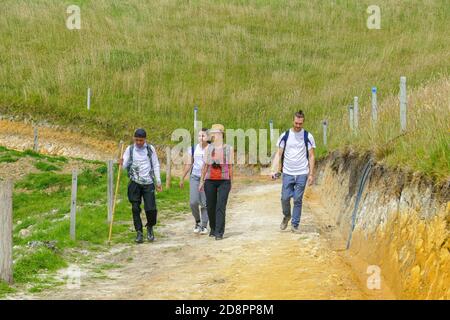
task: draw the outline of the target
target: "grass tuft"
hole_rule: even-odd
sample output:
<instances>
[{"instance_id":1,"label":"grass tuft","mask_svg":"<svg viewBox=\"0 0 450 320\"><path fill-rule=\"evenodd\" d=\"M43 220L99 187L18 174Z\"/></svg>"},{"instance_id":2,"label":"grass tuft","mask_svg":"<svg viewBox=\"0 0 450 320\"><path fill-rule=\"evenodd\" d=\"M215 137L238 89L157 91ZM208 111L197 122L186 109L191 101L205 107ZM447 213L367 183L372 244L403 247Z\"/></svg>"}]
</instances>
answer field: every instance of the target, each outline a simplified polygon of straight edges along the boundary
<instances>
[{"instance_id":1,"label":"grass tuft","mask_svg":"<svg viewBox=\"0 0 450 320\"><path fill-rule=\"evenodd\" d=\"M47 171L45 172L52 171L60 171L61 169L61 168L47 163L45 162L39 161L35 163L35 167L41 171Z\"/></svg>"}]
</instances>

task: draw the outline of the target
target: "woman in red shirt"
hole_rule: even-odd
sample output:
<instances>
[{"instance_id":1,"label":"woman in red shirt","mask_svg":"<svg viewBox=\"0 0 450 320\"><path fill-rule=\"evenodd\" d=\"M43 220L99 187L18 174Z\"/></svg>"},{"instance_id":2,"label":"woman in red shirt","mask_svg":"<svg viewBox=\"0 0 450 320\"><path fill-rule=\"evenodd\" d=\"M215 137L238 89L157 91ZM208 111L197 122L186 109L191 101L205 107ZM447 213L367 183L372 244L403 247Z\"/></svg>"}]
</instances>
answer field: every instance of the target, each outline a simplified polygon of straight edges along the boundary
<instances>
[{"instance_id":1,"label":"woman in red shirt","mask_svg":"<svg viewBox=\"0 0 450 320\"><path fill-rule=\"evenodd\" d=\"M224 143L224 126L220 124L214 124L208 133L211 137L211 142L206 151L204 157L204 162L199 189L200 191L204 188L206 196L207 208L210 226L210 237L215 237L216 241L223 239L225 228L225 222L226 208L228 197L231 187L233 173L232 166L234 155L233 149L228 145Z\"/></svg>"}]
</instances>

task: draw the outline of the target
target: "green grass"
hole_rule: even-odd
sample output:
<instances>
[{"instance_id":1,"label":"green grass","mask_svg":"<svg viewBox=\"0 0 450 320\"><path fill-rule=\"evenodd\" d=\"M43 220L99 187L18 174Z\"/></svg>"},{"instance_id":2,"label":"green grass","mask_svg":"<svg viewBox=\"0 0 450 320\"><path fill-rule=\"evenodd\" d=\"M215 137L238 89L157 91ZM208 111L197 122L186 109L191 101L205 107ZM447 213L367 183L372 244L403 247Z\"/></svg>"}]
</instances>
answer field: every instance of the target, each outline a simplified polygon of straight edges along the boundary
<instances>
[{"instance_id":1,"label":"green grass","mask_svg":"<svg viewBox=\"0 0 450 320\"><path fill-rule=\"evenodd\" d=\"M10 286L6 283L0 280L0 298L1 298L7 295L15 292L15 289Z\"/></svg>"},{"instance_id":2,"label":"green grass","mask_svg":"<svg viewBox=\"0 0 450 320\"><path fill-rule=\"evenodd\" d=\"M13 163L18 161L21 156L22 158L23 154L22 153L12 150L10 150L5 147L1 146L0 149L0 163Z\"/></svg>"},{"instance_id":3,"label":"green grass","mask_svg":"<svg viewBox=\"0 0 450 320\"><path fill-rule=\"evenodd\" d=\"M35 252L29 255L24 257L17 262L14 266L14 280L18 283L22 283L31 282L38 277L39 273L46 272L51 272L67 266L67 264L64 260L60 254L55 254L52 250L45 248L40 248Z\"/></svg>"},{"instance_id":4,"label":"green grass","mask_svg":"<svg viewBox=\"0 0 450 320\"><path fill-rule=\"evenodd\" d=\"M448 37L449 6L447 0L434 0L417 2L380 0L376 3L381 9L381 30L368 30L366 26L368 2L360 1L253 0L183 1L97 0L71 1L81 6L82 30L76 31L66 30L64 16L68 3L45 0L5 0L2 7L4 12L0 18L0 65L0 113L31 115L35 118L73 126L89 134L102 133L114 139L128 138L135 127L147 127L152 143L168 143L173 130L180 127L192 128L192 108L197 103L200 107L199 116L206 126L219 122L230 128L267 128L269 119L273 119L275 128L285 129L290 126L293 111L302 108L307 114L306 127L317 137L319 157L330 151L348 146L375 150L389 143L398 133L398 112L384 112L397 109L398 101L388 99L398 96L399 76L408 76L408 90L416 89L426 82L450 77L450 44ZM389 164L406 166L442 177L448 177L448 108L444 101L448 91L443 93L435 116L443 115L445 121L425 123L410 135L410 139L400 138L392 147L386 160ZM373 85L378 87L380 102L391 101L387 108L380 110L386 128L375 137L366 124L357 139L352 139L348 129L346 107L356 95L360 97L361 115L367 117L370 112L370 89ZM320 120L329 119L330 127L327 149L322 145ZM91 111L86 110L86 91L89 86L93 91ZM409 109L409 117L420 118L422 105ZM434 141L430 151L428 141ZM430 154L422 159L421 153ZM441 136L434 140L436 132Z\"/></svg>"},{"instance_id":5,"label":"green grass","mask_svg":"<svg viewBox=\"0 0 450 320\"><path fill-rule=\"evenodd\" d=\"M4 295L28 284L30 293L34 293L59 284L53 277L56 270L67 266L68 262L80 261L83 257L76 253L76 249L83 249L95 252L108 250L107 241L109 227L107 220L106 191L107 174L106 165L99 162L92 168L92 162L82 162L90 166L80 168L78 178L76 236L76 241L70 239L70 223L69 219L71 192L71 174L65 174L44 169L51 165L38 158L36 164L41 163L45 164L43 173L30 173L23 178L15 182L15 191L13 201L14 223L13 242L15 246L14 255L15 262L14 269L15 286L10 287L5 284L0 284L0 295ZM188 190L176 188L178 179L174 178L172 188L156 195L159 212L159 222L164 223L171 219L189 211L188 198ZM112 243L133 243L134 233L129 231L132 225L131 207L127 199L127 178L126 173L122 172L122 183L120 187L119 200L116 207L115 220ZM32 241L48 242L56 240L56 248L52 249L45 246L40 246L33 248L28 245ZM117 267L117 264L103 264L98 268L106 270ZM24 229L31 230L31 234L23 238L19 233ZM24 153L15 152L24 157L29 156L29 152ZM8 154L8 149L1 148L0 152ZM161 179L165 182L164 173ZM35 161L32 156L29 161ZM45 157L46 161L52 157Z\"/></svg>"},{"instance_id":6,"label":"green grass","mask_svg":"<svg viewBox=\"0 0 450 320\"><path fill-rule=\"evenodd\" d=\"M0 163L12 163L17 161L19 159L10 155L0 155Z\"/></svg>"},{"instance_id":7,"label":"green grass","mask_svg":"<svg viewBox=\"0 0 450 320\"><path fill-rule=\"evenodd\" d=\"M50 162L60 162L65 163L69 160L65 157L61 156L49 156L41 154L32 150L25 150L23 153L17 152L23 156L33 157L31 158L46 160Z\"/></svg>"},{"instance_id":8,"label":"green grass","mask_svg":"<svg viewBox=\"0 0 450 320\"><path fill-rule=\"evenodd\" d=\"M50 164L45 162L39 161L40 162L36 162L35 165L36 168L42 171L60 171L61 169L62 168Z\"/></svg>"},{"instance_id":9,"label":"green grass","mask_svg":"<svg viewBox=\"0 0 450 320\"><path fill-rule=\"evenodd\" d=\"M33 173L26 176L28 177L16 183L16 187L28 189L28 190L43 189L49 188L50 186L63 188L69 186L71 182L71 175L66 174L64 175L59 175L55 173Z\"/></svg>"},{"instance_id":10,"label":"green grass","mask_svg":"<svg viewBox=\"0 0 450 320\"><path fill-rule=\"evenodd\" d=\"M22 152L14 150L9 149L5 147L1 146L0 149L0 163L12 163L16 162L21 158L30 158L36 160L34 164L36 168L42 171L59 171L61 168L54 164L60 165L68 162L68 159L66 157L58 156L49 156L37 153L31 150L26 150Z\"/></svg>"},{"instance_id":11,"label":"green grass","mask_svg":"<svg viewBox=\"0 0 450 320\"><path fill-rule=\"evenodd\" d=\"M101 265L98 267L98 270L109 270L113 269L120 268L120 265L118 264L110 263L106 263Z\"/></svg>"},{"instance_id":12,"label":"green grass","mask_svg":"<svg viewBox=\"0 0 450 320\"><path fill-rule=\"evenodd\" d=\"M32 159L44 161L52 163L58 163L60 164L69 162L67 158L62 156L49 156L30 150L19 151L13 150L3 146L0 146L0 159L2 158L6 159L11 158L16 160L14 161L4 161L7 162L16 162L19 158L23 158L27 157ZM97 162L91 162L94 163L99 163ZM42 164L40 166L44 167Z\"/></svg>"}]
</instances>

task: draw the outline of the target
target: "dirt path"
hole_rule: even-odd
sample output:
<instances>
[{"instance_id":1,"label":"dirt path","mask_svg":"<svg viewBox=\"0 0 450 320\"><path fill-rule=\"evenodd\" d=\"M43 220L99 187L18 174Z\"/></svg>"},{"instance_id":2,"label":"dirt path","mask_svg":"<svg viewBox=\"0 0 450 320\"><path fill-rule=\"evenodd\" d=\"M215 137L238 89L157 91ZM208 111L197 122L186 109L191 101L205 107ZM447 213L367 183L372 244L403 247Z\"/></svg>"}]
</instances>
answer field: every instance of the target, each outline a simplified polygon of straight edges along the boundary
<instances>
[{"instance_id":1,"label":"dirt path","mask_svg":"<svg viewBox=\"0 0 450 320\"><path fill-rule=\"evenodd\" d=\"M241 185L233 191L228 210L226 236L224 240L218 242L207 236L197 236L192 233L192 218L188 216L158 229L164 236L154 243L128 247L116 255L127 261L122 268L108 271L108 279L83 278L81 288L69 290L64 286L34 297L40 299L310 299L368 299L393 298L387 291L370 291L365 288L365 283L360 278L365 274L367 266L360 270L352 269L348 261L338 249L342 249L344 245L331 228L321 227L325 223L317 218L324 215L320 202L312 191L308 192L302 220L302 234L293 234L289 231L279 231L280 219L279 184L269 184Z\"/></svg>"}]
</instances>

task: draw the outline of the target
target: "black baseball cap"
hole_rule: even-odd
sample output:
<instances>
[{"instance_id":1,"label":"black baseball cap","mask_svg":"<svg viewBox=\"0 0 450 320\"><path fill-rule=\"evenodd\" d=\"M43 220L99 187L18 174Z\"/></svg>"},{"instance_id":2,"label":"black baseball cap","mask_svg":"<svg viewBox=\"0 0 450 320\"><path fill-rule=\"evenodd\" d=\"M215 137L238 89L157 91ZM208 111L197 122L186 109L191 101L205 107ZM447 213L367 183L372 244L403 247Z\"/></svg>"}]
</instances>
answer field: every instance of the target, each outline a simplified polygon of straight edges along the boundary
<instances>
[{"instance_id":1,"label":"black baseball cap","mask_svg":"<svg viewBox=\"0 0 450 320\"><path fill-rule=\"evenodd\" d=\"M140 128L138 129L136 129L134 133L134 137L139 138L146 138L146 131L144 129Z\"/></svg>"}]
</instances>

